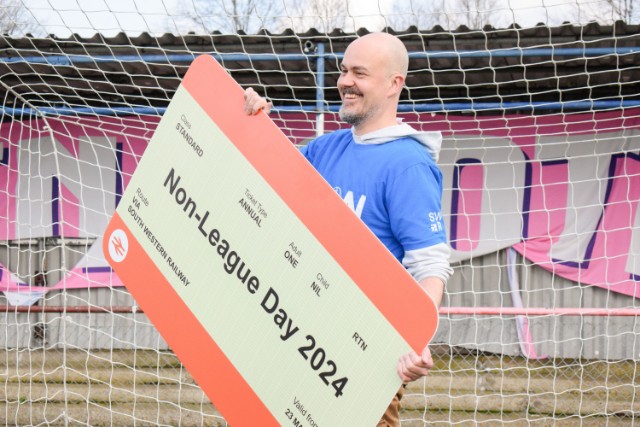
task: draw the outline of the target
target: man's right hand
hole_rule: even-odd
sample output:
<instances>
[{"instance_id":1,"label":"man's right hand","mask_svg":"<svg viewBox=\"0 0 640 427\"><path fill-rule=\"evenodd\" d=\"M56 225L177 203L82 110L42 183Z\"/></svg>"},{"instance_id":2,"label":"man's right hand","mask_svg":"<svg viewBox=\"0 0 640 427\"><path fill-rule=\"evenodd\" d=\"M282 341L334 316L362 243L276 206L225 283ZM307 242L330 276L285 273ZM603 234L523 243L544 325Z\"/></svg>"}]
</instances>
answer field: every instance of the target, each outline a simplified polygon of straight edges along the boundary
<instances>
[{"instance_id":1,"label":"man's right hand","mask_svg":"<svg viewBox=\"0 0 640 427\"><path fill-rule=\"evenodd\" d=\"M271 110L273 104L262 97L252 88L247 88L244 93L245 101L245 112L249 115L254 115L263 110L267 115Z\"/></svg>"}]
</instances>

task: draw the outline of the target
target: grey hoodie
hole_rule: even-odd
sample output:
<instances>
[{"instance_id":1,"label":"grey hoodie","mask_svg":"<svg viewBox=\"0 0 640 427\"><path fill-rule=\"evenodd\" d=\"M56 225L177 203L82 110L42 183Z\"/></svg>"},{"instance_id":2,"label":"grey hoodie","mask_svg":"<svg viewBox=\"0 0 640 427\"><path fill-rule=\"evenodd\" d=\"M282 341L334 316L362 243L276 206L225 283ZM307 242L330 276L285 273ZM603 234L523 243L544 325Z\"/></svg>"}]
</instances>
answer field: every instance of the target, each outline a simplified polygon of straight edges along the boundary
<instances>
[{"instance_id":1,"label":"grey hoodie","mask_svg":"<svg viewBox=\"0 0 640 427\"><path fill-rule=\"evenodd\" d=\"M414 278L418 282L428 277L438 277L446 284L453 271L450 266L449 259L451 251L448 245L443 242L435 245L405 252L402 262L405 267ZM421 143L427 150L435 162L437 162L442 142L442 136L440 132L428 132L416 130L407 124L399 122L397 125L388 127L366 134L359 136L353 133L354 141L358 144L381 144L405 137L410 137Z\"/></svg>"},{"instance_id":2,"label":"grey hoodie","mask_svg":"<svg viewBox=\"0 0 640 427\"><path fill-rule=\"evenodd\" d=\"M409 137L421 143L427 150L435 162L437 162L442 142L442 136L440 132L434 131L420 131L416 130L406 123L399 122L397 125L388 127L360 136L356 135L353 128L351 128L353 135L354 141L359 144L382 144L403 137Z\"/></svg>"}]
</instances>

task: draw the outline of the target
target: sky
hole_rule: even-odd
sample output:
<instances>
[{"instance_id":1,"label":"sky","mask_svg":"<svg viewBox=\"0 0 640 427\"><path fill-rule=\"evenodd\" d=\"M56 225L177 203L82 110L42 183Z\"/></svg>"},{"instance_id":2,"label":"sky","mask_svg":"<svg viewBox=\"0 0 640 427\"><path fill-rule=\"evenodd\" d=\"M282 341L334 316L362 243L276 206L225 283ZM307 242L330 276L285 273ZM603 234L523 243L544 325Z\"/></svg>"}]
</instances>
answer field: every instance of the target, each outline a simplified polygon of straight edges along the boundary
<instances>
[{"instance_id":1,"label":"sky","mask_svg":"<svg viewBox=\"0 0 640 427\"><path fill-rule=\"evenodd\" d=\"M177 0L22 0L43 27L46 33L64 37L74 33L89 37L99 32L109 37L123 31L133 35L145 32L158 35L168 32L177 34L186 32L189 27L186 20L180 16L187 6L177 6L194 4L192 1ZM488 0L498 4L498 12L502 19L495 27L508 25L512 22L516 22L523 27L533 26L540 22L555 26L565 21L575 21L575 12L569 12L571 5L584 4L596 9L603 0ZM371 30L381 30L387 22L382 16L394 13L394 2L408 0L343 0L348 2L351 16L346 22L345 31L349 32L356 28L365 27ZM416 5L434 0L413 0ZM450 14L451 23L455 23L456 18L454 13Z\"/></svg>"}]
</instances>

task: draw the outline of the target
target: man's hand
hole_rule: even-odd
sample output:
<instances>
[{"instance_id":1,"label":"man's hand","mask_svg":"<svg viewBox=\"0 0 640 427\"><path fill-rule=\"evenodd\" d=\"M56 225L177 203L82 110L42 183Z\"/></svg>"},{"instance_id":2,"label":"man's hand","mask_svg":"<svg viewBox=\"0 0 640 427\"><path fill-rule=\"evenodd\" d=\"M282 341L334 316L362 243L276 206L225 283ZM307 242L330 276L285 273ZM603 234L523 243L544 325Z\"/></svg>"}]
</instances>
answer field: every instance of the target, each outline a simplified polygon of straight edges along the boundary
<instances>
[{"instance_id":1,"label":"man's hand","mask_svg":"<svg viewBox=\"0 0 640 427\"><path fill-rule=\"evenodd\" d=\"M404 355L398 360L397 371L403 382L410 382L427 375L433 366L433 362L430 350L427 344L420 355L413 351ZM442 279L438 277L426 277L419 282L420 285L436 304L436 307L439 307L444 293L444 283Z\"/></svg>"},{"instance_id":2,"label":"man's hand","mask_svg":"<svg viewBox=\"0 0 640 427\"><path fill-rule=\"evenodd\" d=\"M254 115L263 109L266 114L269 113L273 105L273 104L262 97L252 88L247 88L244 93L245 103L245 112L249 115Z\"/></svg>"},{"instance_id":3,"label":"man's hand","mask_svg":"<svg viewBox=\"0 0 640 427\"><path fill-rule=\"evenodd\" d=\"M413 381L427 375L434 364L432 358L428 345L423 350L421 355L419 355L413 351L407 354L402 356L399 360L397 367L398 374L404 383Z\"/></svg>"}]
</instances>

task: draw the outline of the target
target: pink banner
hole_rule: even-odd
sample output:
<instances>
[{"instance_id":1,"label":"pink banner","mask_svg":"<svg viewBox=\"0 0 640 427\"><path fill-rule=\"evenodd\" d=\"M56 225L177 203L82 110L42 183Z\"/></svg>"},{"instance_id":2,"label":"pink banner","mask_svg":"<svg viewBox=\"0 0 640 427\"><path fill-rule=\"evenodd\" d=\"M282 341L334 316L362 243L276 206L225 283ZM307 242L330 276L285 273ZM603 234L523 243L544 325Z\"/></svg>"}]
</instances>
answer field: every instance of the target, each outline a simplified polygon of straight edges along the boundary
<instances>
[{"instance_id":1,"label":"pink banner","mask_svg":"<svg viewBox=\"0 0 640 427\"><path fill-rule=\"evenodd\" d=\"M441 160L446 187L452 189L444 198L445 211L448 215L449 235L456 260L487 253L492 249L512 246L526 258L553 273L581 284L588 284L639 297L640 290L636 285L640 277L640 213L637 208L640 195L640 109L620 111L567 115L487 117L478 117L473 120L457 117L426 124L425 129L441 129L445 136Z\"/></svg>"},{"instance_id":2,"label":"pink banner","mask_svg":"<svg viewBox=\"0 0 640 427\"><path fill-rule=\"evenodd\" d=\"M45 293L53 290L123 285L104 260L101 248L101 236L159 121L159 117L118 118L112 117L88 118L62 117L57 119L16 121L0 124L0 236L0 240L29 239L49 237L96 239L86 255L59 282L45 288L27 285L0 263L0 288L12 304L31 304Z\"/></svg>"},{"instance_id":3,"label":"pink banner","mask_svg":"<svg viewBox=\"0 0 640 427\"><path fill-rule=\"evenodd\" d=\"M640 273L640 215L637 207L640 196L640 109L611 112L536 116L463 116L420 114L405 114L403 120L423 130L440 130L444 137L440 160L445 190L443 205L454 262L512 247L533 262L554 273L579 283L599 286L629 295L640 296L636 286ZM99 239L159 120L155 117L97 118L62 117L54 119L2 123L0 130L0 240L6 240L55 236ZM98 241L57 287L117 286L122 285L106 266ZM313 115L287 113L274 118L290 140L299 143L314 136ZM32 289L16 282L1 264L0 290L18 292ZM325 130L330 131L340 126L334 114L325 117Z\"/></svg>"}]
</instances>

